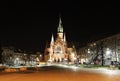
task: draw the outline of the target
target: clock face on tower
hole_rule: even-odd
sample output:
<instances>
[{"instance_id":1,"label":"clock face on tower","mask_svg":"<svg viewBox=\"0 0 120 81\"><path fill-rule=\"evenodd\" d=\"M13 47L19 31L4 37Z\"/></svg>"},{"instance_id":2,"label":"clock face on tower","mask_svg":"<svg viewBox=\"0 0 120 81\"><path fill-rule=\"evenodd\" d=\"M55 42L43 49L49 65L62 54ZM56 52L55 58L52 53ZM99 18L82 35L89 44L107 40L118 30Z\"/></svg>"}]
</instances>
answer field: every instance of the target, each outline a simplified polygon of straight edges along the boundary
<instances>
[{"instance_id":1,"label":"clock face on tower","mask_svg":"<svg viewBox=\"0 0 120 81\"><path fill-rule=\"evenodd\" d=\"M63 33L58 33L59 38L63 38Z\"/></svg>"}]
</instances>

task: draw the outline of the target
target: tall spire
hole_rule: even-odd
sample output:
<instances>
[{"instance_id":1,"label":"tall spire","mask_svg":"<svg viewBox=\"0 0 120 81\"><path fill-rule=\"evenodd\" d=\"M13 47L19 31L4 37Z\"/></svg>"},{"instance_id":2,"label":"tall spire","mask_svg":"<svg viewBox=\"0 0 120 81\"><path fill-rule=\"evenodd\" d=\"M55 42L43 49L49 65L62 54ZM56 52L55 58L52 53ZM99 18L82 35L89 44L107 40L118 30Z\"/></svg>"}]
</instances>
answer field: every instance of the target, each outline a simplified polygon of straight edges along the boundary
<instances>
[{"instance_id":1,"label":"tall spire","mask_svg":"<svg viewBox=\"0 0 120 81\"><path fill-rule=\"evenodd\" d=\"M52 33L51 44L52 46L54 42L54 38Z\"/></svg>"},{"instance_id":2,"label":"tall spire","mask_svg":"<svg viewBox=\"0 0 120 81\"><path fill-rule=\"evenodd\" d=\"M64 40L63 38L64 42L66 42L66 36L64 32Z\"/></svg>"},{"instance_id":3,"label":"tall spire","mask_svg":"<svg viewBox=\"0 0 120 81\"><path fill-rule=\"evenodd\" d=\"M61 16L59 18L59 24L58 29L58 33L63 33L63 29L62 25Z\"/></svg>"}]
</instances>

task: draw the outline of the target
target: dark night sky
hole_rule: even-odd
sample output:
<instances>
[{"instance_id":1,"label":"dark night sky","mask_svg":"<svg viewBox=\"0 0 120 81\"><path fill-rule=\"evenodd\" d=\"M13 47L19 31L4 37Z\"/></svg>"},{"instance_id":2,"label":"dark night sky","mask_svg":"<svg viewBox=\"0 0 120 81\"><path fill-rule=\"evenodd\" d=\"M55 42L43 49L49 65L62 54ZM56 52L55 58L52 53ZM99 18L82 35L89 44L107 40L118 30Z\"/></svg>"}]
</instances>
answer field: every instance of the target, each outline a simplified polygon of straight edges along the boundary
<instances>
[{"instance_id":1,"label":"dark night sky","mask_svg":"<svg viewBox=\"0 0 120 81\"><path fill-rule=\"evenodd\" d=\"M82 43L88 41L93 40L94 37L96 39L103 36L108 36L119 32L120 22L120 8L118 3L110 2L86 2L77 2L74 0L67 0L69 1L63 0L53 0L55 1L47 0L49 1L42 0L44 1L38 0L17 0L15 1L5 1L0 9L1 11L0 20L1 18L0 27L0 39L1 45L11 45L16 47L17 48L32 50L38 50L42 51L45 47L46 42L51 40L51 35L53 32L54 36L56 36L58 24L59 16L60 13L62 17L62 19L64 31L66 34L67 41L74 41Z\"/></svg>"}]
</instances>

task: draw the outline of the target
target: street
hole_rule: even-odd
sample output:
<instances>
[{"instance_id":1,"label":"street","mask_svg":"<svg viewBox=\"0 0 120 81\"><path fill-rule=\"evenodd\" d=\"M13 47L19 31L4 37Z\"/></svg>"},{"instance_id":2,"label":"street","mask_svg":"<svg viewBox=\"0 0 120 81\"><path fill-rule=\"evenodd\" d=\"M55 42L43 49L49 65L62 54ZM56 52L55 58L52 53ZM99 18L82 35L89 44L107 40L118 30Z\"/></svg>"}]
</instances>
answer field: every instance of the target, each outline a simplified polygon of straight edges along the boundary
<instances>
[{"instance_id":1,"label":"street","mask_svg":"<svg viewBox=\"0 0 120 81\"><path fill-rule=\"evenodd\" d=\"M27 71L23 72L9 73L2 73L1 71L0 76L0 81L120 81L120 72L119 70L115 71L117 70L113 70L97 69L86 69L74 67L58 66L46 66L44 67L40 67L38 71Z\"/></svg>"}]
</instances>

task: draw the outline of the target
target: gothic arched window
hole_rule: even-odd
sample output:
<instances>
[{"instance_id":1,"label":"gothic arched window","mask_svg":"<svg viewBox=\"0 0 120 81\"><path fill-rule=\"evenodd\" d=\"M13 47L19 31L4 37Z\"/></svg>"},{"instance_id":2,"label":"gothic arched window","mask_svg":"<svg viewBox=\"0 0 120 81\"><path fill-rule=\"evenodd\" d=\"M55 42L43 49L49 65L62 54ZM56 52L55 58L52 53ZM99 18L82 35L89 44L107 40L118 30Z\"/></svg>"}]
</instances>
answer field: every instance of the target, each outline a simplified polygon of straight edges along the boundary
<instances>
[{"instance_id":1,"label":"gothic arched window","mask_svg":"<svg viewBox=\"0 0 120 81\"><path fill-rule=\"evenodd\" d=\"M60 54L62 50L60 46L57 46L56 49L56 53L59 54Z\"/></svg>"}]
</instances>

